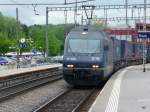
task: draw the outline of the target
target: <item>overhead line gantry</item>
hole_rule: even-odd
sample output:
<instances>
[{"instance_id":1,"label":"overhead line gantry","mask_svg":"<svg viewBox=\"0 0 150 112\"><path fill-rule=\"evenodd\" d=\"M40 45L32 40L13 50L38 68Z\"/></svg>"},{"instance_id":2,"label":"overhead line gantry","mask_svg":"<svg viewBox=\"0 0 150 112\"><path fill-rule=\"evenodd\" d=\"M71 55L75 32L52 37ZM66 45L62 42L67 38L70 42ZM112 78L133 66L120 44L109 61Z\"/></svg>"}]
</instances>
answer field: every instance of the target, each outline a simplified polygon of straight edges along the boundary
<instances>
[{"instance_id":1,"label":"overhead line gantry","mask_svg":"<svg viewBox=\"0 0 150 112\"><path fill-rule=\"evenodd\" d=\"M119 21L126 20L126 17L113 17L109 18L93 18L93 20L98 21L107 21L105 20L110 21ZM127 17L128 20L144 20L146 18L142 17ZM148 19L150 19L150 16L145 17Z\"/></svg>"},{"instance_id":2,"label":"overhead line gantry","mask_svg":"<svg viewBox=\"0 0 150 112\"><path fill-rule=\"evenodd\" d=\"M109 9L126 9L126 5L95 5L95 6L94 10L98 10ZM70 11L74 11L75 9L75 7L71 6L67 7L69 6L65 7L61 6L63 7L49 7L48 10L51 11L64 11L65 10ZM127 5L128 10L129 9L134 9L132 8L137 9L144 9L144 4L131 4ZM84 10L83 6L79 6L78 5L77 10ZM87 7L86 10L91 10L91 7ZM150 4L147 4L147 8L150 8Z\"/></svg>"},{"instance_id":3,"label":"overhead line gantry","mask_svg":"<svg viewBox=\"0 0 150 112\"><path fill-rule=\"evenodd\" d=\"M61 6L66 5L70 5L78 3L84 3L92 1L95 1L93 0L82 0L84 1L73 2L59 3L0 3L0 5L43 5L44 7L44 5L48 6L49 5L53 6L54 5L59 6L57 5Z\"/></svg>"}]
</instances>

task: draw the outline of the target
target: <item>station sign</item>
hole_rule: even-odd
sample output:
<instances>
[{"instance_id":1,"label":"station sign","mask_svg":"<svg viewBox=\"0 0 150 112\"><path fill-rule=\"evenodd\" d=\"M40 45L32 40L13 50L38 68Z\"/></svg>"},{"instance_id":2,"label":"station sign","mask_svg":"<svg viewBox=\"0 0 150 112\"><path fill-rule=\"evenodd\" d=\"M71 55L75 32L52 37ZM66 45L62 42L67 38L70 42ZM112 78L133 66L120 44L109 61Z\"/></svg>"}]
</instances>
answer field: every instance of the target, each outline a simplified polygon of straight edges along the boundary
<instances>
[{"instance_id":1,"label":"station sign","mask_svg":"<svg viewBox=\"0 0 150 112\"><path fill-rule=\"evenodd\" d=\"M26 48L28 46L24 43L20 43L19 46L21 48Z\"/></svg>"},{"instance_id":2,"label":"station sign","mask_svg":"<svg viewBox=\"0 0 150 112\"><path fill-rule=\"evenodd\" d=\"M138 38L140 38L145 39L150 38L150 31L139 31L138 34Z\"/></svg>"}]
</instances>

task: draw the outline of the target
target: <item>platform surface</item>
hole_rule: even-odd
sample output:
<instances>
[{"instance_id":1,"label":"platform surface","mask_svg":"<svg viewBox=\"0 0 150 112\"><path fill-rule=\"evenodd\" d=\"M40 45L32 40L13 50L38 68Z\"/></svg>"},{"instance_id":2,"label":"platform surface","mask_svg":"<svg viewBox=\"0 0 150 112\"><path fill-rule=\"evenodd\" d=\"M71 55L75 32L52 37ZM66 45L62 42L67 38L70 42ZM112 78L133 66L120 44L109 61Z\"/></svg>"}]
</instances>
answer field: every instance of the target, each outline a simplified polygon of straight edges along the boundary
<instances>
[{"instance_id":1,"label":"platform surface","mask_svg":"<svg viewBox=\"0 0 150 112\"><path fill-rule=\"evenodd\" d=\"M29 72L42 70L47 69L58 67L61 67L63 65L61 64L52 64L50 65L36 66L37 67L23 68L16 69L4 70L0 71L0 78L6 77L12 75L19 75L20 74Z\"/></svg>"},{"instance_id":2,"label":"platform surface","mask_svg":"<svg viewBox=\"0 0 150 112\"><path fill-rule=\"evenodd\" d=\"M144 73L141 65L128 67L119 71L112 76L103 89L91 107L89 111L90 112L150 112L150 64L148 64L146 65L147 69Z\"/></svg>"}]
</instances>

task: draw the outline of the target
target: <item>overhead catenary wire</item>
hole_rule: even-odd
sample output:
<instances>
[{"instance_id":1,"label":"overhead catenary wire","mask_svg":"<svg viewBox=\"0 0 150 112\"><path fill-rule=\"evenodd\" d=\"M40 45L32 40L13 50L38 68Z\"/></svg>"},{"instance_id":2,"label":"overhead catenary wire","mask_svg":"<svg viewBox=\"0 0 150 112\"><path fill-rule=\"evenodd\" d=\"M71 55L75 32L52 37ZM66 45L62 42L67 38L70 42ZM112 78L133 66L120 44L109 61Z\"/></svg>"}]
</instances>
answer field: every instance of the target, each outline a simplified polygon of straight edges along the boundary
<instances>
[{"instance_id":1,"label":"overhead catenary wire","mask_svg":"<svg viewBox=\"0 0 150 112\"><path fill-rule=\"evenodd\" d=\"M39 5L47 5L45 6L50 5L56 5L54 6L63 5L71 5L76 3L77 2L66 2L66 4L64 3L1 3L0 5L36 5L34 4ZM78 1L77 3L81 3L93 1L95 0L84 0L82 1ZM14 1L15 0L13 0L13 1Z\"/></svg>"},{"instance_id":2,"label":"overhead catenary wire","mask_svg":"<svg viewBox=\"0 0 150 112\"><path fill-rule=\"evenodd\" d=\"M29 5L25 5L21 7L18 8L21 8L26 9L32 11L30 10L34 11L35 16L36 15L40 15L41 14L37 13L37 8L36 10L37 6L38 5L34 4L32 6L31 4L31 8ZM21 3L14 0L10 0L11 2L16 4L20 4Z\"/></svg>"},{"instance_id":3,"label":"overhead catenary wire","mask_svg":"<svg viewBox=\"0 0 150 112\"><path fill-rule=\"evenodd\" d=\"M66 2L62 3L38 3L38 1L36 0L35 1L34 3L21 3L17 1L13 0L9 0L14 3L10 3L6 4L4 3L0 4L1 5L5 5L3 6L8 5L10 5L19 6L17 5L22 6L27 6L28 8L25 9L29 9L29 6L30 6L34 7L32 9L30 8L32 10L33 10L35 15L41 15L41 14L36 12L39 12L37 10L37 6L43 6L41 5L46 6L52 5L57 6L65 6L63 5L67 6L65 5L79 4L77 3L81 4L79 3L84 3L92 1L95 1L93 0L86 0L71 2L67 2L67 0L64 1Z\"/></svg>"},{"instance_id":4,"label":"overhead catenary wire","mask_svg":"<svg viewBox=\"0 0 150 112\"><path fill-rule=\"evenodd\" d=\"M102 2L100 3L104 3L100 5L96 4L98 5L96 5L94 10L105 10L103 9L109 10L108 15L108 17L105 18L109 18L109 15L112 11L110 11L110 9L119 10L119 12L124 11L125 7L126 8L124 4L122 6L121 4L123 3L122 0L119 3L116 3L118 0L116 0L115 3L117 4L115 5L109 5L109 3L105 5L103 5L107 2L103 2L103 0L98 0ZM73 5L68 5L68 3L75 3L75 0L73 1L67 2L68 1L70 0L67 0L66 1L66 3L65 2L63 3L58 3L59 4L65 4L63 5L55 5L53 4L57 4L56 3L52 3L54 6L49 6L46 4L47 7L49 7L49 11L62 11L66 10L68 14L70 10L71 11L75 11L76 7ZM22 6L20 6L21 8L26 7L30 7L27 9L31 8L29 9L33 10L34 14L37 15L45 16L46 15L42 15L41 9L38 9L43 6L37 6L40 5L38 4L43 5L45 4L41 4L38 1L39 0L34 0L32 4L31 4L31 0L29 3L30 5ZM77 1L77 3L81 2L83 3L77 6L77 8L78 12L82 12L83 14L84 9L82 8L82 4L90 4L94 2L92 1L97 1L95 0L79 0L81 1ZM134 6L137 6L134 8L134 12L138 12L138 9L142 9L144 8L144 4L128 4L127 6L129 10L129 11L133 9ZM14 2L14 4L21 4L21 2L19 3L18 0L9 0L12 1ZM147 4L147 8L150 8L150 4ZM110 0L111 3L114 0ZM91 8L87 9L90 10L91 10ZM82 2L84 1L85 1L87 2ZM129 2L132 3L134 2ZM105 15L107 15L106 13ZM124 1L126 0L123 0ZM85 17L85 14L84 15Z\"/></svg>"}]
</instances>

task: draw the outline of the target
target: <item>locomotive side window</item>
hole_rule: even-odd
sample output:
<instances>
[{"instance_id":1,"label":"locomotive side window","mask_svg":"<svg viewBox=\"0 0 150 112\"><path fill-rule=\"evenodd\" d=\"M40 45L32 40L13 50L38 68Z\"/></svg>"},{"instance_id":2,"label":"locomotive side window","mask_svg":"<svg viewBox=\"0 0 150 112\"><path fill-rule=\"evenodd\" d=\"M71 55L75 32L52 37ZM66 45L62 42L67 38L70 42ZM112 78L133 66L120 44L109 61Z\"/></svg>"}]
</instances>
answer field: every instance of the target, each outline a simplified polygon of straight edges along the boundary
<instances>
[{"instance_id":1,"label":"locomotive side window","mask_svg":"<svg viewBox=\"0 0 150 112\"><path fill-rule=\"evenodd\" d=\"M109 46L108 45L104 45L104 49L105 51L109 50Z\"/></svg>"}]
</instances>

